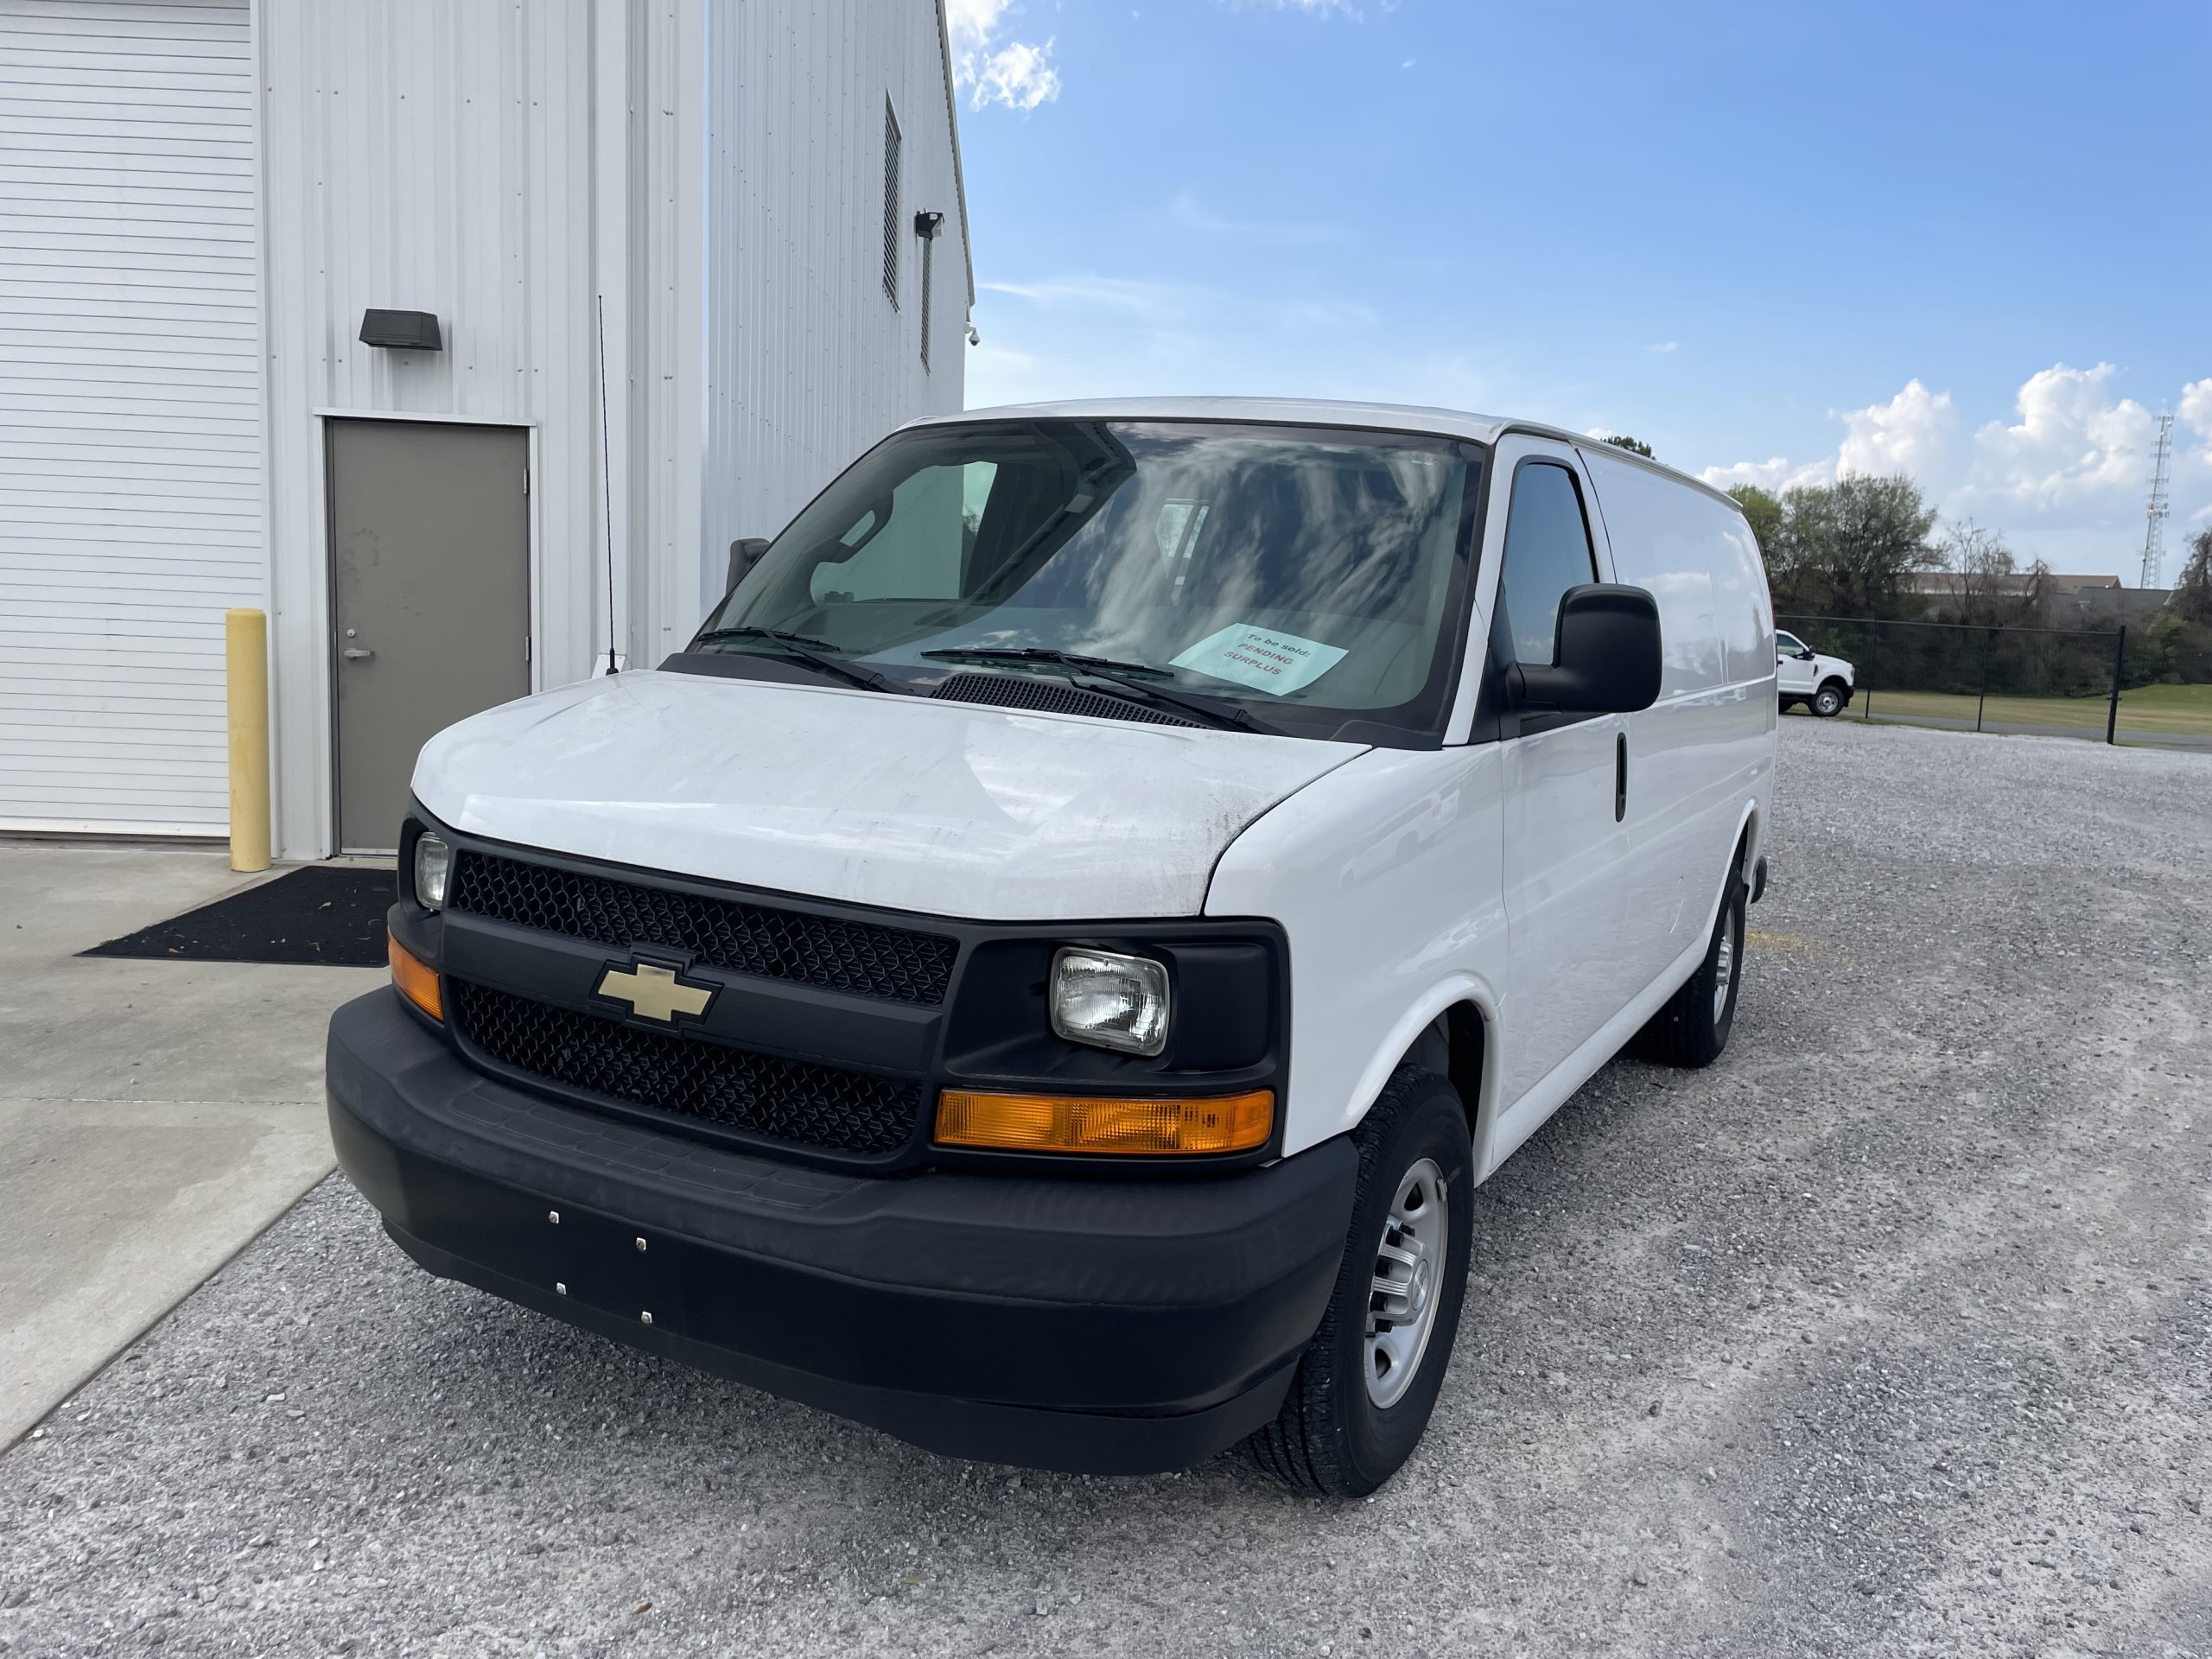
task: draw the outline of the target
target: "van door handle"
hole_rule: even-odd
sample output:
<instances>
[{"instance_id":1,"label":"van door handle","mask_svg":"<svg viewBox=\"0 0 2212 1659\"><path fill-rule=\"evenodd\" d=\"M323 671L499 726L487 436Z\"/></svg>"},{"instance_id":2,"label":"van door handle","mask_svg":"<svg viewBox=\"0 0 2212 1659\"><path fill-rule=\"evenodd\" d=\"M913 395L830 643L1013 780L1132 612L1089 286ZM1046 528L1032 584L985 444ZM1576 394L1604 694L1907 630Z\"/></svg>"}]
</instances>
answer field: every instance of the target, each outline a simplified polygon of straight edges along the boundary
<instances>
[{"instance_id":1,"label":"van door handle","mask_svg":"<svg viewBox=\"0 0 2212 1659\"><path fill-rule=\"evenodd\" d=\"M1624 819L1627 792L1628 754L1625 734L1617 734L1616 753L1615 820L1618 823Z\"/></svg>"},{"instance_id":2,"label":"van door handle","mask_svg":"<svg viewBox=\"0 0 2212 1659\"><path fill-rule=\"evenodd\" d=\"M343 650L342 656L346 660L360 660L373 657L374 650L354 647L349 647Z\"/></svg>"}]
</instances>

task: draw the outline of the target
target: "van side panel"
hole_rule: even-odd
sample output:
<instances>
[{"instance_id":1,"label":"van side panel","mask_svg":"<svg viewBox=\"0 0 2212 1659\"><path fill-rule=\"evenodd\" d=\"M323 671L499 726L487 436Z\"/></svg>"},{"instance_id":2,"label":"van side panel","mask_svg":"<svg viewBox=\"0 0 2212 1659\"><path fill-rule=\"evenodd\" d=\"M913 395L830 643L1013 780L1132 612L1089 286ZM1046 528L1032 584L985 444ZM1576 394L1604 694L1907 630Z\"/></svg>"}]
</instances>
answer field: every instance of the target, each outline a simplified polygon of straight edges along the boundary
<instances>
[{"instance_id":1,"label":"van side panel","mask_svg":"<svg viewBox=\"0 0 2212 1659\"><path fill-rule=\"evenodd\" d=\"M1491 1025L1505 971L1507 945L1501 863L1500 745L1488 744L1429 751L1371 750L1289 797L1249 827L1221 856L1205 900L1209 916L1271 916L1284 926L1291 949L1291 1047L1282 1152L1291 1154L1351 1128L1365 1113L1397 1060L1441 1011L1461 1001L1475 1002ZM1493 1103L1469 1101L1466 1107L1488 1113Z\"/></svg>"},{"instance_id":2,"label":"van side panel","mask_svg":"<svg viewBox=\"0 0 2212 1659\"><path fill-rule=\"evenodd\" d=\"M1654 707L1627 717L1629 853L1633 874L1622 946L1637 985L1681 976L1684 952L1709 931L1747 806L1762 834L1772 788L1777 714L1770 598L1754 539L1739 512L1709 494L1594 448L1583 451L1600 505L1618 581L1650 590L1658 602L1664 648L1661 696Z\"/></svg>"}]
</instances>

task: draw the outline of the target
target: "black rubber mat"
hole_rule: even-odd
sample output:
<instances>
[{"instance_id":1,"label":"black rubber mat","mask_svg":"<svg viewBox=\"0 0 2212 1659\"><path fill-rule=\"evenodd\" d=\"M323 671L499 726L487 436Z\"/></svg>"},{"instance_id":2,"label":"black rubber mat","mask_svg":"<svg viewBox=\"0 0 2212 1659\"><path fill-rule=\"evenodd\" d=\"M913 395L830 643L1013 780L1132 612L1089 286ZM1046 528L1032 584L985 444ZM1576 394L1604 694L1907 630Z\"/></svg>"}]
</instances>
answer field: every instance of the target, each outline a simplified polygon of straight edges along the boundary
<instances>
[{"instance_id":1,"label":"black rubber mat","mask_svg":"<svg viewBox=\"0 0 2212 1659\"><path fill-rule=\"evenodd\" d=\"M391 870L349 866L310 866L80 953L85 957L380 966L387 962L385 911L397 898L395 874Z\"/></svg>"}]
</instances>

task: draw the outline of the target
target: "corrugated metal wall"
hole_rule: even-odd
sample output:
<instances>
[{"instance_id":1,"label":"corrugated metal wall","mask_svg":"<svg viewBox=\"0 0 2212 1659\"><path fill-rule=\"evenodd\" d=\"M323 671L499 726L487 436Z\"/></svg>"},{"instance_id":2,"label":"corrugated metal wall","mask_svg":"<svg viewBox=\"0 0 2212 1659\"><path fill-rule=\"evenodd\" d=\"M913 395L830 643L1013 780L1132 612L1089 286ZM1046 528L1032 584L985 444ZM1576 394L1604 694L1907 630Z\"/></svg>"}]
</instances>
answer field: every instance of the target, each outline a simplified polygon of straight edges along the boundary
<instances>
[{"instance_id":1,"label":"corrugated metal wall","mask_svg":"<svg viewBox=\"0 0 2212 1659\"><path fill-rule=\"evenodd\" d=\"M604 298L615 575L611 639L633 662L653 663L687 635L719 588L729 539L772 532L849 456L906 417L959 407L967 282L938 7L928 0L0 0L9 48L0 94L0 792L36 760L51 802L55 766L103 779L79 804L84 822L220 830L224 814L219 613L226 604L264 602L271 609L278 848L313 857L333 848L330 656L322 417L383 415L523 425L532 432L533 672L544 687L589 673L610 641L601 458L597 302ZM882 111L888 97L906 132L899 214L941 211L930 373L921 363L918 245L906 232L898 306L881 292ZM397 353L357 342L367 308L428 309L442 320L443 352Z\"/></svg>"},{"instance_id":2,"label":"corrugated metal wall","mask_svg":"<svg viewBox=\"0 0 2212 1659\"><path fill-rule=\"evenodd\" d=\"M615 553L614 641L631 661L650 664L686 638L720 587L729 539L773 531L853 454L902 419L960 406L968 282L939 14L932 0L262 0L270 355L268 372L282 846L296 855L329 847L327 601L317 410L448 416L533 427L537 683L555 686L591 672L609 638L599 461L595 300L604 297ZM894 312L868 261L881 227L880 125L887 93L907 130L905 213L931 207L948 215L938 257L931 374L920 366L917 258ZM361 311L374 305L436 311L447 333L442 355L401 357L354 342Z\"/></svg>"},{"instance_id":3,"label":"corrugated metal wall","mask_svg":"<svg viewBox=\"0 0 2212 1659\"><path fill-rule=\"evenodd\" d=\"M132 0L0 0L0 828L220 834L227 815L221 620L226 607L262 601L261 426L257 370L252 46L245 0L157 4Z\"/></svg>"},{"instance_id":4,"label":"corrugated metal wall","mask_svg":"<svg viewBox=\"0 0 2212 1659\"><path fill-rule=\"evenodd\" d=\"M702 601L720 597L721 565L730 539L773 534L854 455L904 420L962 408L969 294L966 245L937 10L928 0L821 0L802 6L743 0L709 9L708 357L710 375L702 531L708 549ZM884 105L888 99L902 130L898 304L883 292ZM921 248L911 225L921 209L945 215L935 253L929 368L921 360Z\"/></svg>"},{"instance_id":5,"label":"corrugated metal wall","mask_svg":"<svg viewBox=\"0 0 2212 1659\"><path fill-rule=\"evenodd\" d=\"M387 0L332 6L318 0L263 0L270 488L280 843L294 855L329 848L329 681L322 411L410 414L531 426L535 440L531 495L537 569L532 651L542 684L587 673L596 639L597 404L593 305L599 249L593 207L596 38L593 0ZM432 310L441 318L444 351L401 353L363 346L355 335L370 307Z\"/></svg>"}]
</instances>

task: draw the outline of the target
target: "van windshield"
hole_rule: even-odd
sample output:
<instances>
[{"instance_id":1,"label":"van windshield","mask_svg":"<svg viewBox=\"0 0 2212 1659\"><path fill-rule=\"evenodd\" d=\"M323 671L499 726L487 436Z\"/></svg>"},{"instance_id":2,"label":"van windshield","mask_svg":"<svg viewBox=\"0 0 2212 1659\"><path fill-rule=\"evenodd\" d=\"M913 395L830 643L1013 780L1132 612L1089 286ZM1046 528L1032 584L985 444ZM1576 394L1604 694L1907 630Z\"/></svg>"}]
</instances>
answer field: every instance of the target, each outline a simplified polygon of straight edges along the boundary
<instances>
[{"instance_id":1,"label":"van windshield","mask_svg":"<svg viewBox=\"0 0 2212 1659\"><path fill-rule=\"evenodd\" d=\"M1459 653L1483 452L1479 446L1421 436L1294 426L1234 426L1177 422L1041 420L926 427L893 435L853 466L796 518L693 640L693 652L801 651L860 667L890 689L925 692L953 674L1081 675L1081 667L1046 657L1086 656L1174 695L1232 708L1236 723L1300 735L1331 736L1350 723L1432 737L1441 730Z\"/></svg>"}]
</instances>

